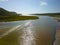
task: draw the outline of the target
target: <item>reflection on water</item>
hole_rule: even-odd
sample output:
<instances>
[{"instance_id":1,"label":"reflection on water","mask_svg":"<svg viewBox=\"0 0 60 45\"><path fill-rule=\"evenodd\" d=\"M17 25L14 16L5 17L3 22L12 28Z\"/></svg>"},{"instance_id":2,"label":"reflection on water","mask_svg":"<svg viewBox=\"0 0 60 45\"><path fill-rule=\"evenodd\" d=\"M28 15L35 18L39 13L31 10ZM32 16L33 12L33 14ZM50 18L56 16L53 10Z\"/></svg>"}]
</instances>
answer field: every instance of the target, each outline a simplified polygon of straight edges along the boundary
<instances>
[{"instance_id":1,"label":"reflection on water","mask_svg":"<svg viewBox=\"0 0 60 45\"><path fill-rule=\"evenodd\" d=\"M25 23L25 25L23 24L16 26L15 26L9 30L7 31L5 32L7 33L4 33L1 35L0 36L1 39L3 37L14 31L18 29L19 30L25 27L29 24L30 24L30 20L29 22Z\"/></svg>"},{"instance_id":2,"label":"reflection on water","mask_svg":"<svg viewBox=\"0 0 60 45\"><path fill-rule=\"evenodd\" d=\"M35 45L36 42L34 40L34 35L32 30L31 29L31 23L30 26L26 29L24 29L24 32L22 36L23 40L22 38L22 45Z\"/></svg>"},{"instance_id":3,"label":"reflection on water","mask_svg":"<svg viewBox=\"0 0 60 45\"><path fill-rule=\"evenodd\" d=\"M21 21L20 23L20 21L16 22L2 23L0 23L1 26L0 25L0 32L4 32L2 33L0 33L0 38L1 36L0 41L0 45L53 45L54 39L55 41L55 36L57 24L57 21L52 18L53 17L44 16L40 16L40 19L36 20L25 21ZM3 28L6 27L9 27L7 28ZM2 26L2 29L1 27ZM4 26L4 27L3 27L3 26Z\"/></svg>"},{"instance_id":4,"label":"reflection on water","mask_svg":"<svg viewBox=\"0 0 60 45\"><path fill-rule=\"evenodd\" d=\"M0 22L0 29L3 28L8 28L13 27L19 25L20 25L26 22L27 21L16 21L12 22Z\"/></svg>"}]
</instances>

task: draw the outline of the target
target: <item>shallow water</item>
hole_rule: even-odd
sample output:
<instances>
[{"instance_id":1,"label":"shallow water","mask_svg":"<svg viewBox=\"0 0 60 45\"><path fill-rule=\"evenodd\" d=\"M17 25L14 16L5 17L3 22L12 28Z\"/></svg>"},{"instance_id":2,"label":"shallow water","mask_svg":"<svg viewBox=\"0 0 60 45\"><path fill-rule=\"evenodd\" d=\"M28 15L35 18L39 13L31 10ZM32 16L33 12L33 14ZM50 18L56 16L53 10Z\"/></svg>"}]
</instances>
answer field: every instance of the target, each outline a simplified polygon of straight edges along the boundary
<instances>
[{"instance_id":1,"label":"shallow water","mask_svg":"<svg viewBox=\"0 0 60 45\"><path fill-rule=\"evenodd\" d=\"M30 20L22 21L8 22L0 22L0 45L53 45L55 38L56 34L55 36L56 32L56 31L59 26L57 20L56 21L53 17L45 16L39 16L39 19L35 20Z\"/></svg>"}]
</instances>

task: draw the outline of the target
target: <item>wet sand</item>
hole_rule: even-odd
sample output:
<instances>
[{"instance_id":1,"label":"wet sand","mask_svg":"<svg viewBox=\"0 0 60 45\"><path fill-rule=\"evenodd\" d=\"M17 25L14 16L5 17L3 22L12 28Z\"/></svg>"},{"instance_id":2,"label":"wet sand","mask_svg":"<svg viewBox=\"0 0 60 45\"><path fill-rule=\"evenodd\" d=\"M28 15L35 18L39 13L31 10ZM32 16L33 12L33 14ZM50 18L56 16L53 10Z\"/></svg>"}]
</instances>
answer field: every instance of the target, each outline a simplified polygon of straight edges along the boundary
<instances>
[{"instance_id":1,"label":"wet sand","mask_svg":"<svg viewBox=\"0 0 60 45\"><path fill-rule=\"evenodd\" d=\"M56 33L56 37L55 44L53 45L60 45L60 28L58 29L57 29Z\"/></svg>"}]
</instances>

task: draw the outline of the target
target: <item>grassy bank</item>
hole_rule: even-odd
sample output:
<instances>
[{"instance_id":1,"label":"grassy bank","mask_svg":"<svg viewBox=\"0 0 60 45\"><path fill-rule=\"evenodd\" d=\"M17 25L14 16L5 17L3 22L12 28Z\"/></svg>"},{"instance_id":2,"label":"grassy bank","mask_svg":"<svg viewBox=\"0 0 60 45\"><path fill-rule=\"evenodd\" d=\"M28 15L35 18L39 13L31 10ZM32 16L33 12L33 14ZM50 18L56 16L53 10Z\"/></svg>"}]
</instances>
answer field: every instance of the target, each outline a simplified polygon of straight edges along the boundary
<instances>
[{"instance_id":1,"label":"grassy bank","mask_svg":"<svg viewBox=\"0 0 60 45\"><path fill-rule=\"evenodd\" d=\"M12 21L16 21L27 20L31 20L38 19L38 17L36 16L0 16L0 22L5 22Z\"/></svg>"},{"instance_id":2,"label":"grassy bank","mask_svg":"<svg viewBox=\"0 0 60 45\"><path fill-rule=\"evenodd\" d=\"M37 16L22 16L22 14L17 14L19 13L9 11L3 8L0 8L0 22L3 22L14 21L27 20L39 19L38 18Z\"/></svg>"}]
</instances>

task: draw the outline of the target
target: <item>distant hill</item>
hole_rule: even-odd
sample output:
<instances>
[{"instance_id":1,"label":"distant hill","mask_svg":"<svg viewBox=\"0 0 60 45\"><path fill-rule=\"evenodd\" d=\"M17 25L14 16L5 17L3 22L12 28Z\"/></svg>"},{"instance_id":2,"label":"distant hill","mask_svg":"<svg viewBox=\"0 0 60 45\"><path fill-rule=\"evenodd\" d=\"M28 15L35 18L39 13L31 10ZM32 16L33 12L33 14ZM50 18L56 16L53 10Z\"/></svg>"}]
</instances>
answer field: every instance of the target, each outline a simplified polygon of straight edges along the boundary
<instances>
[{"instance_id":1,"label":"distant hill","mask_svg":"<svg viewBox=\"0 0 60 45\"><path fill-rule=\"evenodd\" d=\"M6 15L10 13L6 10L2 8L0 8L0 15Z\"/></svg>"},{"instance_id":2,"label":"distant hill","mask_svg":"<svg viewBox=\"0 0 60 45\"><path fill-rule=\"evenodd\" d=\"M42 14L37 13L35 14L30 14L33 15L60 15L60 13L40 13Z\"/></svg>"},{"instance_id":3,"label":"distant hill","mask_svg":"<svg viewBox=\"0 0 60 45\"><path fill-rule=\"evenodd\" d=\"M11 16L16 15L17 16L22 14L18 14L15 12L11 12L6 10L2 8L0 8L0 16L4 16L2 15L7 16Z\"/></svg>"}]
</instances>

